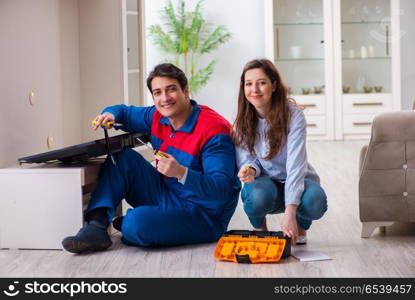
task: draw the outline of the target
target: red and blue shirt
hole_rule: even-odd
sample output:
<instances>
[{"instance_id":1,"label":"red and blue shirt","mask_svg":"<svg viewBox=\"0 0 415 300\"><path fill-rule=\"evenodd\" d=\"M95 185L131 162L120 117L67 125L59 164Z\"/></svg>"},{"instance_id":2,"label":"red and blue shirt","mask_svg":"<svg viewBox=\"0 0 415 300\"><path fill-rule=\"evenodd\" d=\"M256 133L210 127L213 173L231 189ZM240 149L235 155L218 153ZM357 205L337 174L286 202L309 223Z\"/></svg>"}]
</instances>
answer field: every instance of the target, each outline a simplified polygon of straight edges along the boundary
<instances>
[{"instance_id":1,"label":"red and blue shirt","mask_svg":"<svg viewBox=\"0 0 415 300\"><path fill-rule=\"evenodd\" d=\"M123 123L122 130L150 134L150 139L153 149L157 149L172 155L180 164L188 168L186 180L183 185L175 178L166 178L165 183L168 191L173 197L191 202L205 209L212 215L220 215L229 210L234 211L237 201L240 188L240 183L236 175L237 173L235 150L230 134L231 126L229 122L213 110L206 106L197 104L194 100L190 100L193 108L191 113L183 126L175 131L167 117L163 117L157 110L155 106L141 107L122 105L117 105L106 108L103 112L109 112L113 114L117 123Z\"/></svg>"}]
</instances>

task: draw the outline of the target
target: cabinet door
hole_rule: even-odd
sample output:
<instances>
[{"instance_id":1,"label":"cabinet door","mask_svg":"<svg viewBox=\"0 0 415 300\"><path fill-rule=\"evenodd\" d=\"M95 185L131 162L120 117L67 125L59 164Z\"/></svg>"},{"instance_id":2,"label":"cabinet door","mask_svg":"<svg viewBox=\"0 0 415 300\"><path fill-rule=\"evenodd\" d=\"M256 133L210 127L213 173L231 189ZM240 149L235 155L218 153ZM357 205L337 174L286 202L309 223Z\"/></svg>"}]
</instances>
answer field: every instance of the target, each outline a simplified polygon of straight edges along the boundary
<instances>
[{"instance_id":1,"label":"cabinet door","mask_svg":"<svg viewBox=\"0 0 415 300\"><path fill-rule=\"evenodd\" d=\"M272 31L266 39L270 39L272 43L267 42L272 51L267 50L268 58L273 59L284 81L289 88L289 92L297 103L305 107L304 111L307 119L313 119L324 120L321 126L327 130L309 130L309 136L321 139L333 138L332 113L332 96L333 86L331 73L332 65L332 40L331 17L331 6L330 1L318 0L272 0ZM310 120L313 125L315 122Z\"/></svg>"},{"instance_id":2,"label":"cabinet door","mask_svg":"<svg viewBox=\"0 0 415 300\"><path fill-rule=\"evenodd\" d=\"M399 37L396 33L397 27L393 20L400 17L392 15L399 1L391 0L341 0L334 3L335 22L338 29L335 33L335 48L340 50L335 60L337 65L335 75L338 76L336 90L336 98L339 103L337 114L337 138L346 138L350 132L341 120L353 120L361 114L374 114L393 110L400 107L394 104L398 100L396 85L394 77L399 75L395 72L398 58L395 54L399 43ZM361 133L358 128L352 132L358 134L368 133L366 126Z\"/></svg>"},{"instance_id":3,"label":"cabinet door","mask_svg":"<svg viewBox=\"0 0 415 300\"><path fill-rule=\"evenodd\" d=\"M391 62L391 5L390 0L343 0L341 3L341 37L342 61L342 93L391 93L392 89L391 80L392 75Z\"/></svg>"}]
</instances>

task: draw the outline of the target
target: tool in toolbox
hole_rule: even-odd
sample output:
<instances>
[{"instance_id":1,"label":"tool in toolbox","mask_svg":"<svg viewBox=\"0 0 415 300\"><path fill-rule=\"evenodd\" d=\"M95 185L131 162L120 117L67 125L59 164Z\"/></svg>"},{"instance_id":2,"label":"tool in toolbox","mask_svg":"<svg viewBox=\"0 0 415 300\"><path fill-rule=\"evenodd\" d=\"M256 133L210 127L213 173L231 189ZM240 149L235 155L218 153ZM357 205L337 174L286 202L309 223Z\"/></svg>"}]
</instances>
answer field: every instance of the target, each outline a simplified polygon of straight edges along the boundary
<instances>
[{"instance_id":1,"label":"tool in toolbox","mask_svg":"<svg viewBox=\"0 0 415 300\"><path fill-rule=\"evenodd\" d=\"M277 262L282 258L288 258L291 254L291 239L284 236L282 231L259 231L237 230L232 230L226 232L220 239L217 244L214 253L215 259L241 263L273 263Z\"/></svg>"},{"instance_id":2,"label":"tool in toolbox","mask_svg":"<svg viewBox=\"0 0 415 300\"><path fill-rule=\"evenodd\" d=\"M122 126L122 124L120 124L112 122L105 122L107 123L102 123L100 124L103 129L104 129L104 133L106 145L107 154L111 159L112 162L115 167L116 165L116 163L111 151L110 146L108 131L108 129L114 127L114 126L119 127L117 126ZM91 123L94 125L98 124L97 123L97 121L92 121Z\"/></svg>"}]
</instances>

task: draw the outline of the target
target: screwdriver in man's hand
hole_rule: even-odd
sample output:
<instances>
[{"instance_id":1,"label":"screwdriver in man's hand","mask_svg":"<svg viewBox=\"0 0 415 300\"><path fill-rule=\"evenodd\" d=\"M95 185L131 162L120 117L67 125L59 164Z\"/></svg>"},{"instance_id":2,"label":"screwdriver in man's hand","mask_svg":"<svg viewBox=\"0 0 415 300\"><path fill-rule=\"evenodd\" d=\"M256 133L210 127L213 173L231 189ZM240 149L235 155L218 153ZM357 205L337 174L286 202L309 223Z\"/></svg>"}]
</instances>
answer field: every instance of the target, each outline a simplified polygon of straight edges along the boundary
<instances>
[{"instance_id":1,"label":"screwdriver in man's hand","mask_svg":"<svg viewBox=\"0 0 415 300\"><path fill-rule=\"evenodd\" d=\"M109 129L115 126L122 126L122 124L116 123L109 121L110 122L102 123L100 125ZM99 122L95 121L92 121L91 124L93 125L95 125Z\"/></svg>"},{"instance_id":2,"label":"screwdriver in man's hand","mask_svg":"<svg viewBox=\"0 0 415 300\"><path fill-rule=\"evenodd\" d=\"M153 149L149 146L148 145L148 144L143 141L138 137L135 138L146 147L152 151L154 155L161 157L168 157L163 153L158 150L154 149Z\"/></svg>"},{"instance_id":3,"label":"screwdriver in man's hand","mask_svg":"<svg viewBox=\"0 0 415 300\"><path fill-rule=\"evenodd\" d=\"M115 124L115 126L119 125L112 122L105 122L107 123L102 123L100 124L103 128L104 129L105 143L107 154L111 159L112 162L115 167L116 165L116 163L114 158L111 152L109 140L108 129L109 128L113 127ZM97 121L92 121L91 123L94 125L98 124L97 123Z\"/></svg>"}]
</instances>

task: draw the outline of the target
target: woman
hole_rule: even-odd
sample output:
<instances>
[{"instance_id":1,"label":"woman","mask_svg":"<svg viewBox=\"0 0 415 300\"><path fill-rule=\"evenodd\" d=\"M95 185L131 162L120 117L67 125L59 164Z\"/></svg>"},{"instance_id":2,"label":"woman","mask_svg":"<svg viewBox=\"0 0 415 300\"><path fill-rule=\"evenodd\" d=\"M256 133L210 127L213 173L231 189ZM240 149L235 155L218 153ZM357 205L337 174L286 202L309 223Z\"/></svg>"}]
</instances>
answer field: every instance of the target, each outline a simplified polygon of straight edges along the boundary
<instances>
[{"instance_id":1,"label":"woman","mask_svg":"<svg viewBox=\"0 0 415 300\"><path fill-rule=\"evenodd\" d=\"M241 195L245 211L251 223L256 230L267 230L266 215L284 212L282 230L285 235L291 238L293 244L306 244L306 232L310 227L312 221L321 218L327 209L326 195L319 183L319 177L307 161L306 146L306 121L303 113L287 95L287 88L282 81L279 73L273 63L266 59L257 59L247 63L241 76L238 104L238 111L234 126L233 138L237 149L238 176L244 185Z\"/></svg>"}]
</instances>

